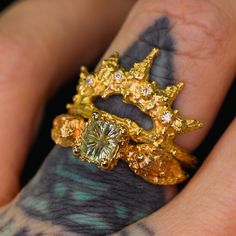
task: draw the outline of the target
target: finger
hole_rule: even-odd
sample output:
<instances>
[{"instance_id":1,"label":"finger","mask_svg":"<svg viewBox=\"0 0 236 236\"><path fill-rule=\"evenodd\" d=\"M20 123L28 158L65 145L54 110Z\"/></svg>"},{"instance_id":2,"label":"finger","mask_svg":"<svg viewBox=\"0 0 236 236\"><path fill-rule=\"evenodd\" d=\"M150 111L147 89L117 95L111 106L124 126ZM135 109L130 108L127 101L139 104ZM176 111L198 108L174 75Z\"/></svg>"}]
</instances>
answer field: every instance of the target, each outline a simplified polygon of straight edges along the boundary
<instances>
[{"instance_id":1,"label":"finger","mask_svg":"<svg viewBox=\"0 0 236 236\"><path fill-rule=\"evenodd\" d=\"M208 157L204 164L182 192L172 201L166 206L159 211L139 223L145 226L154 232L163 235L207 235L211 236L230 235L234 235L236 228L235 224L236 210L236 203L235 199L236 193L236 180L235 172L236 164L235 160L236 152L235 144L236 136L236 118L234 120ZM136 230L140 226L134 225L126 230L131 231Z\"/></svg>"},{"instance_id":2,"label":"finger","mask_svg":"<svg viewBox=\"0 0 236 236\"><path fill-rule=\"evenodd\" d=\"M25 207L30 212L32 212L31 217L38 216L38 209L33 206L35 201L30 204L26 201L28 196L32 197L32 191L36 201L40 199L47 200L52 207L49 211L52 217L51 221L56 218L56 222L64 225L71 231L77 230L77 233L84 232L98 232L102 235L107 234L137 220L159 208L166 200L163 195L163 188L144 182L121 164L111 172L107 173L99 171L86 163L76 160L76 164L72 159L69 150L56 148L45 163L38 176L23 192L19 200L26 202ZM225 23L226 16L222 17L220 13L213 11L210 7L208 1L191 1L144 1L137 5L110 51L116 50L123 51L121 62L122 66L128 68L141 57L145 57L152 47L157 47L161 48L161 55L155 60L155 64L159 64L159 67L154 65L151 77L157 73L158 77L158 84L163 87L171 81L172 83L177 81L176 74L176 69L180 75L181 68L174 66L177 62L178 54L180 50L178 42L182 38L180 36L185 33L186 29L179 33L179 38L175 36L174 29L182 23L178 20L185 12L185 18L193 16L196 22L193 25L185 23L191 28L190 32L198 29L196 23L204 12L214 12L214 19L205 19L204 21L212 23L208 26L212 32L230 23ZM66 209L66 213L61 206L61 197L53 190L57 183L62 183L64 193L61 196L68 196L69 200ZM217 77L217 74L206 74L201 71L200 75L200 82L209 83L210 79ZM191 118L200 118L202 114L207 111L197 109ZM234 62L227 58L230 63L230 68L227 63L224 65L233 75L233 71ZM196 89L195 93L200 93L202 102L210 97ZM82 193L86 196L90 196L86 203L78 200ZM73 192L69 191L69 195L64 195L67 186L73 186ZM185 83L191 83L193 77L185 77ZM227 77L222 79L227 81L233 79L229 76L228 71L226 73ZM227 35L227 42L232 40L231 33ZM204 66L212 60L208 58L201 66ZM184 107L186 103L181 103L179 98L179 108ZM199 42L202 41L208 41L204 34ZM217 90L217 94L223 97L220 89L222 85ZM140 114L131 112L132 119ZM185 39L187 45L191 48L191 44L189 40ZM226 55L232 55L232 52L226 52L226 45L224 51ZM77 197L75 202L70 198L73 195ZM141 34L147 34L143 39L138 36ZM210 127L211 118L203 122L208 122ZM132 45L128 52L125 52L129 45ZM198 7L197 3L202 5L201 11ZM119 106L118 113L124 109ZM42 181L47 177L51 181ZM200 33L204 31L201 27L198 32ZM206 10L203 4L207 4L208 8ZM80 215L77 210L78 205L80 208ZM146 120L141 120L143 126ZM37 185L41 190L39 195ZM218 76L217 84L221 81ZM41 219L46 216L43 212ZM210 53L211 57L214 57L214 53ZM150 21L144 19L151 17ZM183 77L185 71L182 67ZM93 187L88 189L88 184ZM146 42L140 43L141 39ZM209 109L208 113L214 112ZM191 56L187 56L191 61ZM222 66L221 70L226 70ZM204 81L201 76L205 76ZM191 98L191 93L187 95ZM99 185L99 189L94 187ZM176 22L174 25L169 23ZM194 65L188 70L193 69ZM130 60L135 57L134 61ZM111 107L111 103L107 106Z\"/></svg>"},{"instance_id":3,"label":"finger","mask_svg":"<svg viewBox=\"0 0 236 236\"><path fill-rule=\"evenodd\" d=\"M176 101L176 106L184 117L198 119L204 123L204 127L197 131L184 135L177 140L178 144L191 151L201 142L212 124L214 119L228 89L234 78L236 55L232 49L235 43L236 37L235 29L232 22L235 21L233 14L231 3L225 4L223 9L218 7L219 2L203 1L139 1L133 9L121 30L109 49L105 57L115 51L121 52L121 65L128 69L136 62L142 59L155 47L160 48L160 54L154 61L150 75L151 79L157 81L158 86L163 88L170 84L181 81L186 84ZM104 110L106 110L122 117L128 117L147 128L149 127L149 120L141 113L136 109L125 106L116 96L106 101L99 99L96 105ZM109 106L112 102L115 106Z\"/></svg>"},{"instance_id":4,"label":"finger","mask_svg":"<svg viewBox=\"0 0 236 236\"><path fill-rule=\"evenodd\" d=\"M130 65L135 61L139 60L145 56L154 47L160 48L160 56L155 60L151 75L151 80L156 80L160 87L181 81L185 83L184 88L178 97L176 102L176 106L185 117L198 119L204 123L204 127L198 131L189 133L178 139L178 143L189 150L193 150L201 141L211 126L214 119L226 93L232 82L235 74L235 60L236 54L232 49L235 42L236 32L233 22L235 21L230 0L223 9L218 7L218 0L214 4L210 1L182 1L174 1L160 1L150 1L139 1L129 16L124 26L108 51L107 55L116 50L123 53L127 63ZM132 44L135 40L135 46Z\"/></svg>"},{"instance_id":5,"label":"finger","mask_svg":"<svg viewBox=\"0 0 236 236\"><path fill-rule=\"evenodd\" d=\"M2 204L14 195L18 188L18 178L28 147L32 141L32 136L35 132L36 127L39 121L47 95L55 90L56 87L67 77L74 73L81 64L87 64L93 60L100 54L117 30L127 12L131 6L133 1L75 1L56 0L50 1L43 0L41 1L19 1L1 16L0 25L0 100L1 104L0 135L1 154L0 163L0 178L5 180L0 184L0 204Z\"/></svg>"}]
</instances>

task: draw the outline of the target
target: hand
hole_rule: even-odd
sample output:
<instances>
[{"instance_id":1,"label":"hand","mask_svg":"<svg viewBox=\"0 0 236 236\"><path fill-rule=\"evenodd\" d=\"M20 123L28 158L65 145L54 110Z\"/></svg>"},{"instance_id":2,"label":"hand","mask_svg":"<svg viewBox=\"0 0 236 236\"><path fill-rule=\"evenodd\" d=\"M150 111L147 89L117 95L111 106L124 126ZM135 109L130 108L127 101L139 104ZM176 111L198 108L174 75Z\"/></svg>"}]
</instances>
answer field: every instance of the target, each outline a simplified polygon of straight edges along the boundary
<instances>
[{"instance_id":1,"label":"hand","mask_svg":"<svg viewBox=\"0 0 236 236\"><path fill-rule=\"evenodd\" d=\"M0 88L1 92L0 96L1 106L0 111L1 115L0 122L0 143L1 147L0 170L0 179L5 180L1 182L0 189L0 205L6 203L13 198L15 194L19 191L19 177L29 147L33 140L39 124L47 98L54 93L59 86L79 70L80 66L90 63L96 59L105 49L125 17L133 1L96 1L88 0L89 1L42 0L38 1L32 0L18 2L2 14L0 22Z\"/></svg>"},{"instance_id":2,"label":"hand","mask_svg":"<svg viewBox=\"0 0 236 236\"><path fill-rule=\"evenodd\" d=\"M163 87L172 82L181 81L185 82L185 88L178 98L176 105L184 116L196 118L202 121L205 125L203 129L183 136L176 141L188 150L193 150L201 141L208 131L215 117L225 95L233 80L235 73L235 54L233 50L236 38L234 25L235 19L234 15L235 3L229 0L222 5L219 0L213 1L154 1L139 1L133 9L120 32L108 51L107 55L116 50L123 55L121 61L123 66L127 67L143 57L153 47L160 47L161 55L155 61L151 75L151 80L157 80L158 85ZM31 182L2 214L0 226L7 228L7 222L14 218L14 222L9 225L18 233L20 222L29 222L33 225L27 225L27 231L34 235L41 232L58 235L62 232L75 232L86 235L110 233L149 214L161 206L172 197L174 192L173 188L166 188L150 185L130 173L128 169L123 166L119 166L110 173L99 172L93 166L82 163L70 159L70 152L57 148L47 159L36 178ZM215 156L213 160L209 157L207 161L188 185L176 198L159 211L123 232L129 235L154 235L160 232L164 235L195 235L222 235L227 231L228 235L233 235L235 230L230 215L235 208L233 198L234 194L233 167L232 155L236 150L227 153L224 142L230 145L227 139L234 140L233 131L228 131L222 140L210 156ZM224 199L231 207L226 204L221 205L217 214L213 211ZM123 105L119 104L117 112L122 115L124 111ZM203 208L207 204L210 210L202 216ZM221 161L224 151L228 157L226 162ZM127 116L140 117L130 110ZM227 189L223 196L219 194L220 189ZM102 102L103 108L108 109L109 104ZM225 164L224 178L223 180L221 169ZM140 122L145 126L146 121L143 117ZM211 228L218 223L217 231ZM212 220L212 216L216 216L217 222ZM221 218L227 213L226 220ZM234 123L229 130L234 130ZM190 213L194 210L194 218ZM203 191L207 191L206 198ZM186 224L186 228L181 227Z\"/></svg>"}]
</instances>

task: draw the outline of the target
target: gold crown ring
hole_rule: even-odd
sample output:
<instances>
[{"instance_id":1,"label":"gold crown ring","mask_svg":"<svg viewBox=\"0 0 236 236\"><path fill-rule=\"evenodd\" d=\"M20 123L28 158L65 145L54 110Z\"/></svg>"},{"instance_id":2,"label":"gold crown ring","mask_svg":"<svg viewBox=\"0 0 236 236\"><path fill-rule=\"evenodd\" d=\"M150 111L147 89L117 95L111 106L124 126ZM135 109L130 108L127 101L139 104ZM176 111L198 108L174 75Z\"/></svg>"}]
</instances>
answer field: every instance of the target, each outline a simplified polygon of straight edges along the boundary
<instances>
[{"instance_id":1,"label":"gold crown ring","mask_svg":"<svg viewBox=\"0 0 236 236\"><path fill-rule=\"evenodd\" d=\"M56 117L53 123L52 137L56 144L66 147L72 147L74 156L79 158L84 161L95 164L102 170L111 169L117 165L118 160L123 159L135 173L153 184L166 185L171 185L183 182L188 176L185 169L194 167L197 159L172 142L176 135L202 127L202 123L200 121L182 118L178 110L173 110L171 107L178 94L183 87L183 83L169 86L164 89L159 89L155 81L149 82L149 74L153 60L159 53L158 49L154 48L144 60L134 64L132 68L128 71L119 66L119 55L117 52L110 56L107 60L103 60L98 70L93 73L89 73L85 67L82 67L77 92L73 99L73 104L67 104L68 113ZM112 95L122 95L124 103L135 105L152 119L153 126L151 130L146 130L130 119L122 118L99 109L95 106L93 102L95 98L100 97L106 99Z\"/></svg>"}]
</instances>

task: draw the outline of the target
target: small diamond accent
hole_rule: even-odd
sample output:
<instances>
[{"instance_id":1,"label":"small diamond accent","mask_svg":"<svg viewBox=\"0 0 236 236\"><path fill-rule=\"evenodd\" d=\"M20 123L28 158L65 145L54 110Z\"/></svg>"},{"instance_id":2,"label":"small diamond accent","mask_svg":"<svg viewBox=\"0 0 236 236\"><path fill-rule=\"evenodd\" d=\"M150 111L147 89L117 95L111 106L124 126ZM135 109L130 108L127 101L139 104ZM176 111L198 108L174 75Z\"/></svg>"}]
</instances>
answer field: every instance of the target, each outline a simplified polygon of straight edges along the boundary
<instances>
[{"instance_id":1,"label":"small diamond accent","mask_svg":"<svg viewBox=\"0 0 236 236\"><path fill-rule=\"evenodd\" d=\"M168 112L165 112L162 117L162 121L165 123L170 123L172 119L172 114Z\"/></svg>"},{"instance_id":2,"label":"small diamond accent","mask_svg":"<svg viewBox=\"0 0 236 236\"><path fill-rule=\"evenodd\" d=\"M149 87L144 87L141 89L141 93L145 96L147 96L151 94L152 93L152 89Z\"/></svg>"},{"instance_id":3,"label":"small diamond accent","mask_svg":"<svg viewBox=\"0 0 236 236\"><path fill-rule=\"evenodd\" d=\"M66 123L60 128L61 136L64 138L66 138L72 135L73 134L73 130L72 129L68 123Z\"/></svg>"},{"instance_id":4,"label":"small diamond accent","mask_svg":"<svg viewBox=\"0 0 236 236\"><path fill-rule=\"evenodd\" d=\"M114 73L114 77L117 82L120 82L122 79L122 73L119 71L118 71Z\"/></svg>"},{"instance_id":5,"label":"small diamond accent","mask_svg":"<svg viewBox=\"0 0 236 236\"><path fill-rule=\"evenodd\" d=\"M86 83L89 85L93 85L94 81L94 79L92 75L89 75L86 79Z\"/></svg>"}]
</instances>

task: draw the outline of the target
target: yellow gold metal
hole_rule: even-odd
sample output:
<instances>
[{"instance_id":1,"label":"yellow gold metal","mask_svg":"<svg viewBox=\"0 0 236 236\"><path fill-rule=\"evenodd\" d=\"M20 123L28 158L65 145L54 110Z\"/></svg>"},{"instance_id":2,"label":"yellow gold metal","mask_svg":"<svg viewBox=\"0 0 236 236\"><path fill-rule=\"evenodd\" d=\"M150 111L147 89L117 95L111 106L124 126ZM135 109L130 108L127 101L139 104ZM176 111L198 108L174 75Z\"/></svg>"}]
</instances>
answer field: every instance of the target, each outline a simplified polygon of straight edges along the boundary
<instances>
[{"instance_id":1,"label":"yellow gold metal","mask_svg":"<svg viewBox=\"0 0 236 236\"><path fill-rule=\"evenodd\" d=\"M183 87L183 83L166 87L165 89L158 88L155 81L149 82L149 74L153 60L159 53L158 49L154 48L144 60L134 64L133 68L127 71L119 66L119 56L117 52L110 56L107 60L103 60L99 69L93 73L89 73L85 67L81 68L80 80L77 89L77 93L73 99L73 104L67 104L68 114L62 115L55 119L52 131L52 138L56 143L65 147L72 147L74 155L85 161L96 164L101 169L112 169L117 163L119 159L123 159L135 173L153 184L170 185L183 182L188 176L183 168L195 167L196 159L181 148L174 144L173 140L176 135L202 127L202 122L195 120L191 120L182 118L178 111L171 108L172 104ZM122 95L124 103L132 104L151 117L154 127L150 130L146 130L130 119L120 117L98 109L93 102L95 98L100 96L105 99L113 95Z\"/></svg>"}]
</instances>

